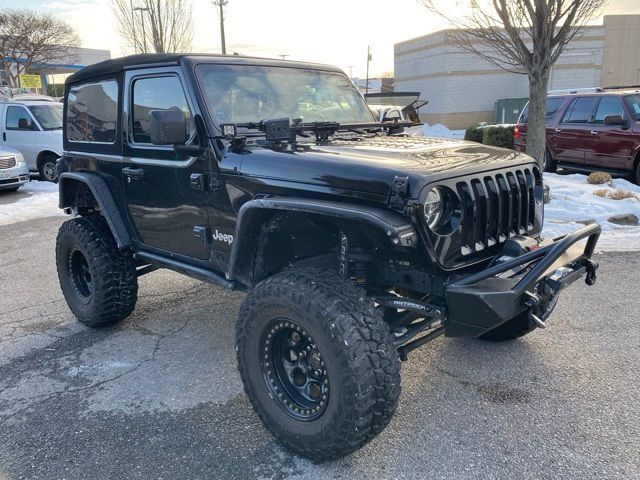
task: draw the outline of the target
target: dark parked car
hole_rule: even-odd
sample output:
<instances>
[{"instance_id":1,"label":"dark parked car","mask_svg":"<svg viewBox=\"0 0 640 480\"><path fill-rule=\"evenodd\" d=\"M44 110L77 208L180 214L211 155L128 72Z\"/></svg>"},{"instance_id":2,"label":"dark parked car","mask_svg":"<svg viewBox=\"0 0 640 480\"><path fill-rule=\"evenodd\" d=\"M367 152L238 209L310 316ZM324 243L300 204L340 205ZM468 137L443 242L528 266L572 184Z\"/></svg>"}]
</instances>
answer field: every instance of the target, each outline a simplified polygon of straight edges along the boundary
<instances>
[{"instance_id":1,"label":"dark parked car","mask_svg":"<svg viewBox=\"0 0 640 480\"><path fill-rule=\"evenodd\" d=\"M640 87L593 88L592 91L549 95L547 102L547 146L544 162L545 171L553 172L559 166L582 171L604 171L621 176L630 176L636 183L640 183ZM528 105L523 111L516 126L514 145L517 150L525 151L528 113Z\"/></svg>"},{"instance_id":2,"label":"dark parked car","mask_svg":"<svg viewBox=\"0 0 640 480\"><path fill-rule=\"evenodd\" d=\"M379 122L344 72L324 65L233 56L164 55L127 56L93 65L67 78L64 107L64 154L59 164L60 207L73 216L60 227L55 250L59 281L69 307L81 322L94 328L112 325L130 315L137 303L138 277L163 267L229 288L247 290L236 325L236 349L240 374L252 405L269 430L291 449L319 461L339 457L362 446L385 428L396 408L400 392L400 359L440 335L496 341L513 340L545 326L563 288L582 277L594 284L597 264L591 259L601 228L593 223L557 240L542 240L543 200L542 176L534 159L521 153L472 143L389 134L406 124Z\"/></svg>"}]
</instances>

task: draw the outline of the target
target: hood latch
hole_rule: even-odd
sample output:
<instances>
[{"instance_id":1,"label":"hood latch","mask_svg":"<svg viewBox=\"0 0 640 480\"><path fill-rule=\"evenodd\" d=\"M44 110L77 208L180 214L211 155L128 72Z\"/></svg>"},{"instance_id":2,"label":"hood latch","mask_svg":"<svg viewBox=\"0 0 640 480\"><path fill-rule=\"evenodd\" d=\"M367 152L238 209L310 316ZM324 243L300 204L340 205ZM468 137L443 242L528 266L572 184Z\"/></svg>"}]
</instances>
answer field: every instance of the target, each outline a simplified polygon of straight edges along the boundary
<instances>
[{"instance_id":1,"label":"hood latch","mask_svg":"<svg viewBox=\"0 0 640 480\"><path fill-rule=\"evenodd\" d=\"M396 175L392 184L391 189L389 203L390 207L394 209L399 211L403 211L406 204L406 198L409 193L409 184L408 177L402 177Z\"/></svg>"}]
</instances>

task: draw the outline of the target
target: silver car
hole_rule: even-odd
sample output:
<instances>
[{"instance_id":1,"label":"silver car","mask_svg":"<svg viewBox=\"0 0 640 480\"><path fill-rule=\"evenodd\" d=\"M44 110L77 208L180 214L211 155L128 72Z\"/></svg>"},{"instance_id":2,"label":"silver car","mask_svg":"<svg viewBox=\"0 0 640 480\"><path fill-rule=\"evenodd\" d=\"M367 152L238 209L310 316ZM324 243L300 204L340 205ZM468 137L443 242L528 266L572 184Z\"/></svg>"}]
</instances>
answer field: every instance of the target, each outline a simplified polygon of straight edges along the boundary
<instances>
[{"instance_id":1,"label":"silver car","mask_svg":"<svg viewBox=\"0 0 640 480\"><path fill-rule=\"evenodd\" d=\"M23 185L30 181L29 170L21 153L14 149L6 147L0 147L0 191L6 190L15 191Z\"/></svg>"}]
</instances>

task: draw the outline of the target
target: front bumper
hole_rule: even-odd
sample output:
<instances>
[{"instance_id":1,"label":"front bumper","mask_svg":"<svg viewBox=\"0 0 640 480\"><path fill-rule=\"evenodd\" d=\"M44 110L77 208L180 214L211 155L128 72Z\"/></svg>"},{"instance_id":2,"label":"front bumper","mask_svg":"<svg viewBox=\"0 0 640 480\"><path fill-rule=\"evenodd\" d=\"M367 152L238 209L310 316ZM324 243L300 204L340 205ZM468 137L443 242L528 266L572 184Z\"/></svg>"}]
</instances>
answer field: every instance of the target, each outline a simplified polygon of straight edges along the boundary
<instances>
[{"instance_id":1,"label":"front bumper","mask_svg":"<svg viewBox=\"0 0 640 480\"><path fill-rule=\"evenodd\" d=\"M14 167L6 169L0 169L0 190L6 189L10 189L18 187L30 181L29 171L27 165L22 165L20 166Z\"/></svg>"},{"instance_id":2,"label":"front bumper","mask_svg":"<svg viewBox=\"0 0 640 480\"><path fill-rule=\"evenodd\" d=\"M534 307L531 302L537 297L534 293L537 287L543 285L556 294L561 290L586 274L587 285L595 283L595 272L598 265L591 259L602 228L597 224L590 224L557 240L551 244L480 272L455 280L446 286L447 310L448 311L445 334L450 337L477 337ZM588 239L584 247L575 244L584 239Z\"/></svg>"}]
</instances>

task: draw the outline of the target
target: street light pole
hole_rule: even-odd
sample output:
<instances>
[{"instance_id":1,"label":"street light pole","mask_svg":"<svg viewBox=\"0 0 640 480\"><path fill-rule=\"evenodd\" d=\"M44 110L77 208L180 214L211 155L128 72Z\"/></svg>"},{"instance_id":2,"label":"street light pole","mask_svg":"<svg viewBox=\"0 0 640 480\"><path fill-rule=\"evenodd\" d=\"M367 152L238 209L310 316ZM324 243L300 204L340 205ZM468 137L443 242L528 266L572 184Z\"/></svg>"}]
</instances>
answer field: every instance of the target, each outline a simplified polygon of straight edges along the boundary
<instances>
[{"instance_id":1,"label":"street light pole","mask_svg":"<svg viewBox=\"0 0 640 480\"><path fill-rule=\"evenodd\" d=\"M368 94L369 86L369 65L372 57L370 49L370 46L368 46L367 53L366 75L366 79L365 94Z\"/></svg>"},{"instance_id":2,"label":"street light pole","mask_svg":"<svg viewBox=\"0 0 640 480\"><path fill-rule=\"evenodd\" d=\"M135 26L135 13L133 5L133 0L130 0L131 16L131 22L132 22L131 26L132 30L133 38L134 53L137 53L137 40Z\"/></svg>"},{"instance_id":3,"label":"street light pole","mask_svg":"<svg viewBox=\"0 0 640 480\"><path fill-rule=\"evenodd\" d=\"M146 35L145 20L145 16L144 12L148 12L150 8L137 7L132 10L136 11L140 11L141 13L142 20L143 40L143 46L142 44L143 53L147 53Z\"/></svg>"},{"instance_id":4,"label":"street light pole","mask_svg":"<svg viewBox=\"0 0 640 480\"><path fill-rule=\"evenodd\" d=\"M222 54L226 55L226 43L224 25L224 19L225 21L224 12L224 7L228 4L228 0L214 0L213 3L214 5L219 7L220 26L221 40L221 46Z\"/></svg>"}]
</instances>

